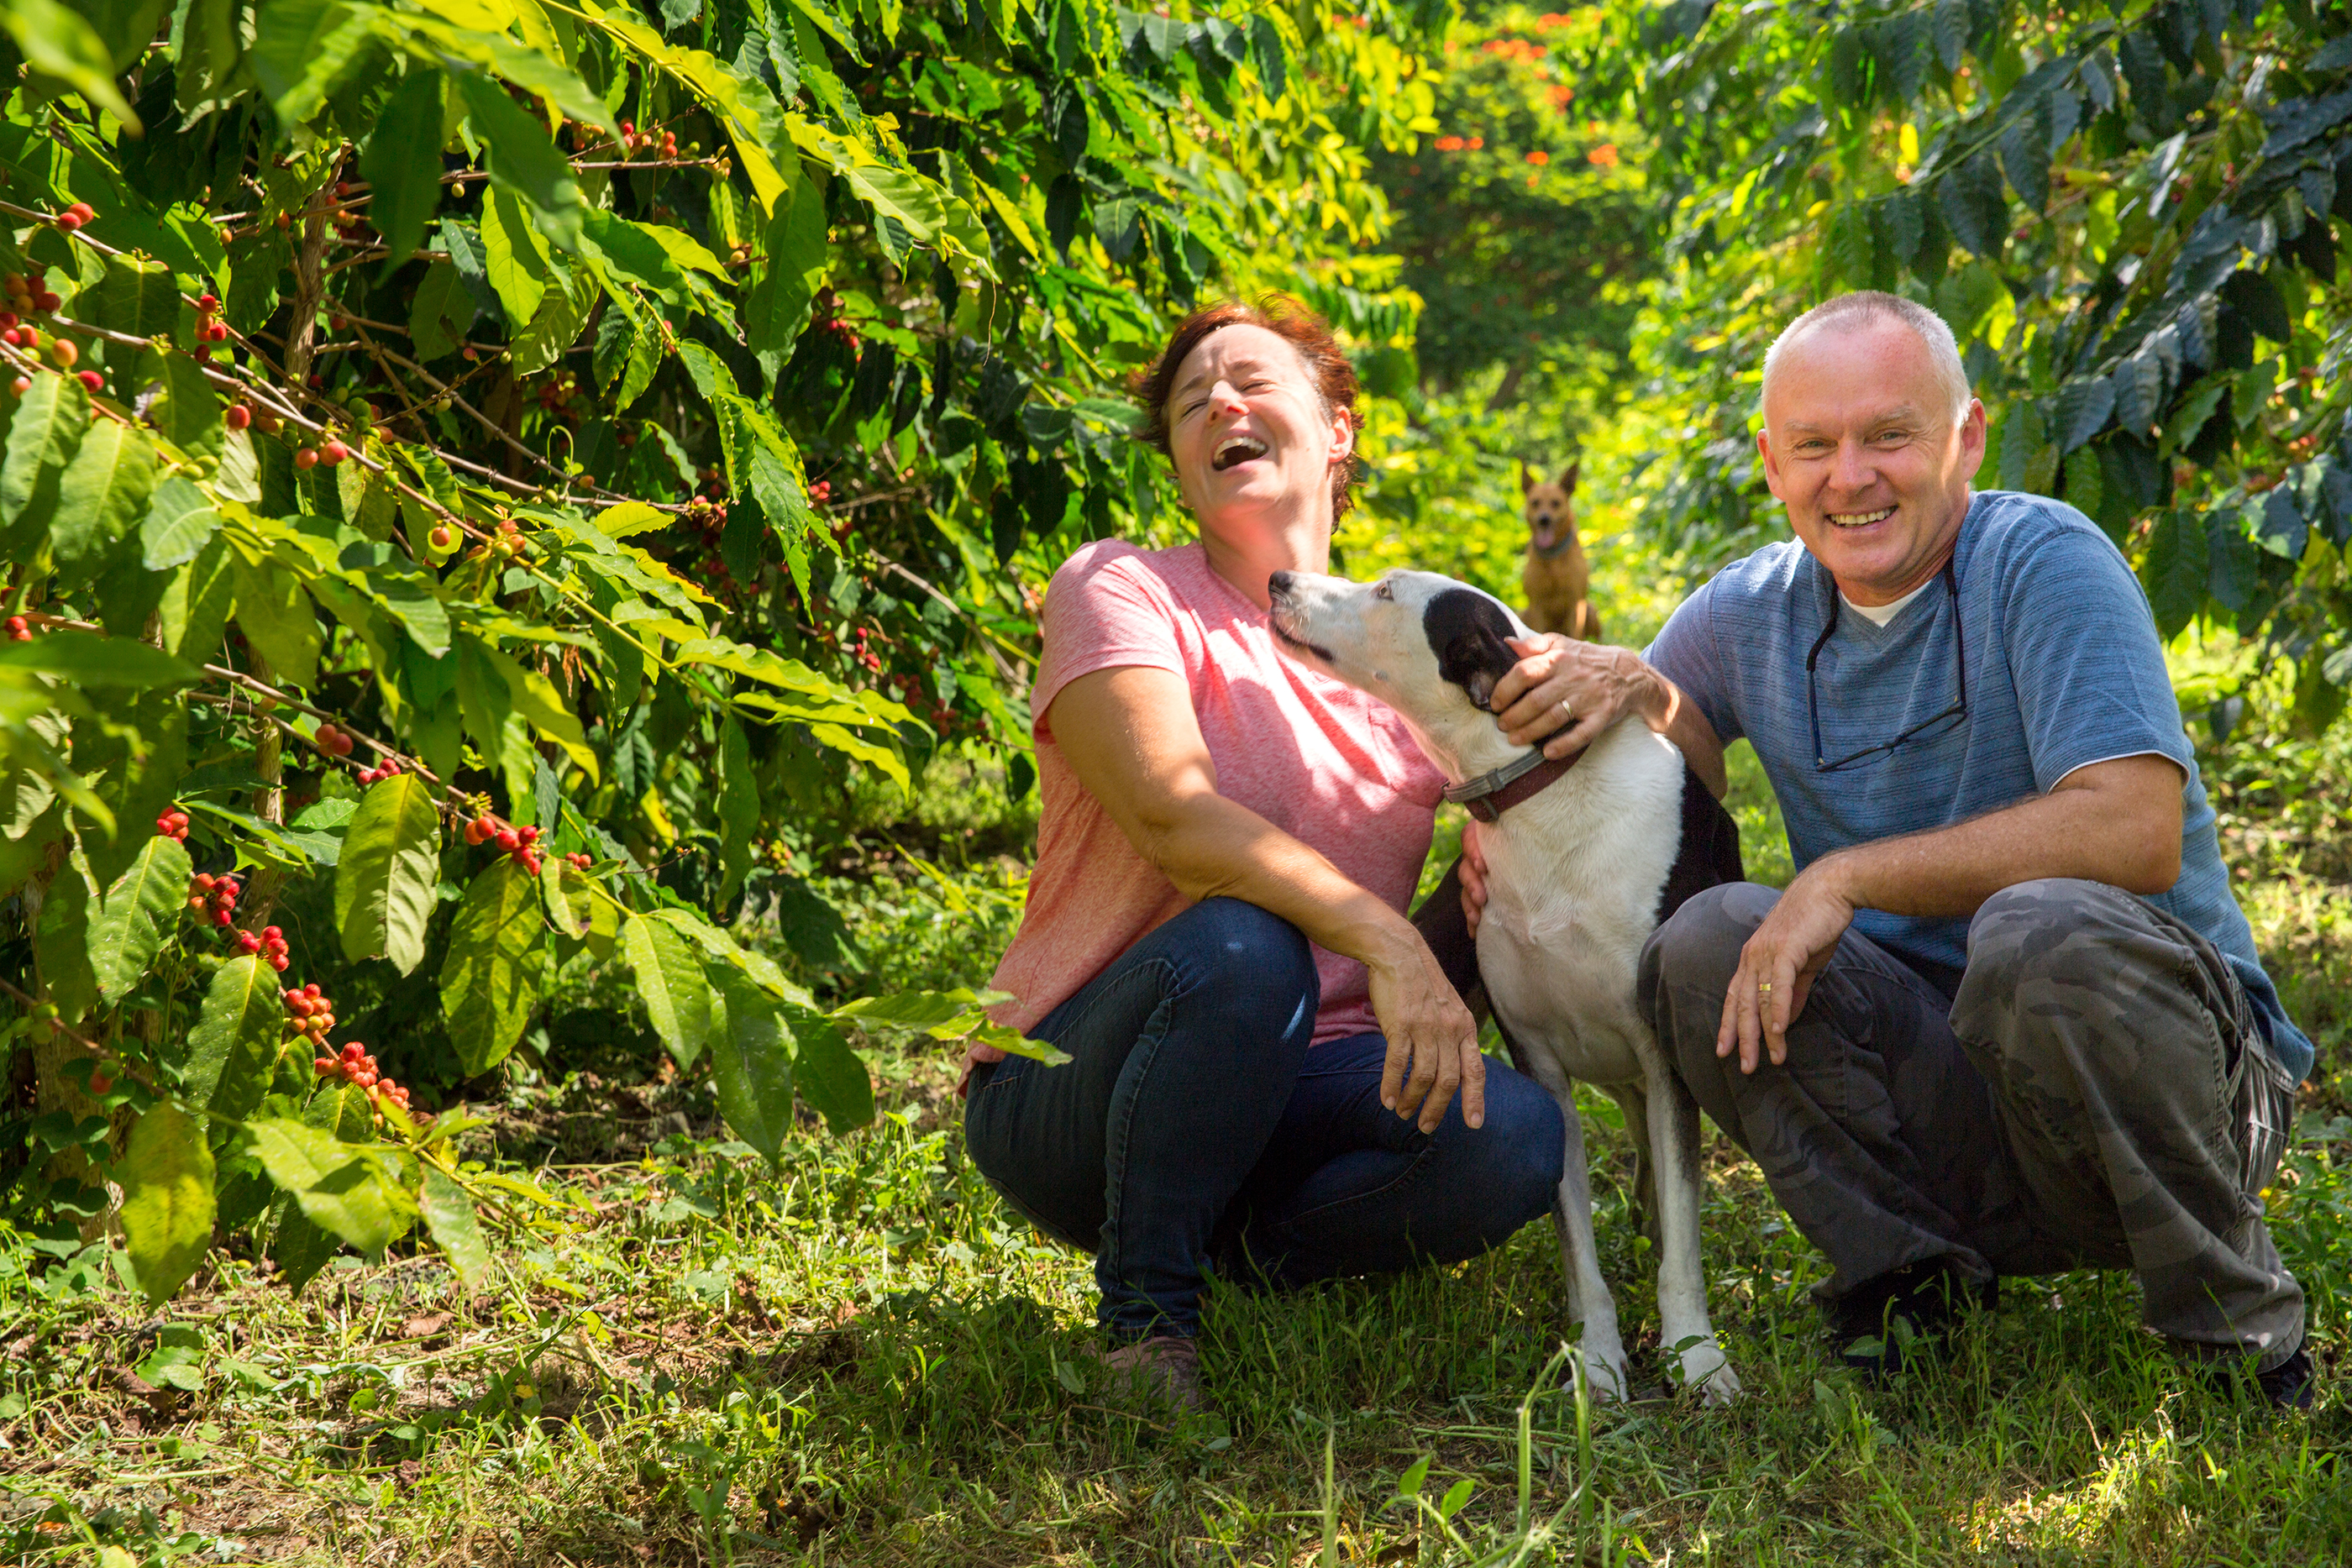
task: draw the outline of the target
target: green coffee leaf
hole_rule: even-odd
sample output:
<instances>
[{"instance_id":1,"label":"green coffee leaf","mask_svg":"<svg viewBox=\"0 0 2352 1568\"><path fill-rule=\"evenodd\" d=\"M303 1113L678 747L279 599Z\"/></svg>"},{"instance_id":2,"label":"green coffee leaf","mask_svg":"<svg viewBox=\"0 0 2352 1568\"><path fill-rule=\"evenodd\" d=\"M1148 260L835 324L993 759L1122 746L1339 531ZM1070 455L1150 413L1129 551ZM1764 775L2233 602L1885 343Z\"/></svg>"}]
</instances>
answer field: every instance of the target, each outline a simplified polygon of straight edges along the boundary
<instances>
[{"instance_id":1,"label":"green coffee leaf","mask_svg":"<svg viewBox=\"0 0 2352 1568\"><path fill-rule=\"evenodd\" d=\"M430 153L441 145L446 85L441 71L414 62L383 104L359 163L373 192L370 215L389 250L383 269L387 277L404 264L418 246L439 203L441 165Z\"/></svg>"},{"instance_id":2,"label":"green coffee leaf","mask_svg":"<svg viewBox=\"0 0 2352 1568\"><path fill-rule=\"evenodd\" d=\"M424 956L427 925L436 906L441 842L439 810L430 788L415 774L400 773L368 789L346 829L336 873L333 910L345 956L354 961L381 954L404 976L413 971Z\"/></svg>"},{"instance_id":3,"label":"green coffee leaf","mask_svg":"<svg viewBox=\"0 0 2352 1568\"><path fill-rule=\"evenodd\" d=\"M436 1166L425 1164L417 1205L433 1239L461 1281L470 1286L478 1281L489 1265L488 1248L471 1197L458 1181Z\"/></svg>"},{"instance_id":4,"label":"green coffee leaf","mask_svg":"<svg viewBox=\"0 0 2352 1568\"><path fill-rule=\"evenodd\" d=\"M448 956L439 976L439 990L449 1038L467 1075L480 1073L498 1064L512 1051L537 1004L544 946L534 882L511 857L502 857L475 878L460 904L450 931Z\"/></svg>"},{"instance_id":5,"label":"green coffee leaf","mask_svg":"<svg viewBox=\"0 0 2352 1568\"><path fill-rule=\"evenodd\" d=\"M59 477L58 504L50 524L51 547L61 563L82 564L104 557L145 516L155 478L155 449L143 432L108 419L91 427Z\"/></svg>"},{"instance_id":6,"label":"green coffee leaf","mask_svg":"<svg viewBox=\"0 0 2352 1568\"><path fill-rule=\"evenodd\" d=\"M215 971L189 1038L189 1059L182 1088L190 1103L226 1118L241 1119L257 1108L267 1090L286 1019L278 973L257 955L244 955L225 963Z\"/></svg>"},{"instance_id":7,"label":"green coffee leaf","mask_svg":"<svg viewBox=\"0 0 2352 1568\"><path fill-rule=\"evenodd\" d=\"M122 1157L113 1166L113 1176L124 1190L119 1215L140 1285L152 1305L169 1300L195 1271L211 1244L215 1208L215 1167L203 1125L167 1101L147 1109L131 1129Z\"/></svg>"},{"instance_id":8,"label":"green coffee leaf","mask_svg":"<svg viewBox=\"0 0 2352 1568\"><path fill-rule=\"evenodd\" d=\"M273 1182L290 1194L305 1217L331 1235L363 1253L378 1253L404 1227L414 1206L406 1194L389 1179L382 1158L361 1145L344 1142L331 1133L286 1118L268 1118L246 1124L254 1152Z\"/></svg>"},{"instance_id":9,"label":"green coffee leaf","mask_svg":"<svg viewBox=\"0 0 2352 1568\"><path fill-rule=\"evenodd\" d=\"M711 1040L713 1081L722 1115L736 1136L775 1163L792 1127L793 1063L781 1007L736 969L716 968L724 1011L724 1027L714 1030Z\"/></svg>"},{"instance_id":10,"label":"green coffee leaf","mask_svg":"<svg viewBox=\"0 0 2352 1568\"><path fill-rule=\"evenodd\" d=\"M87 930L90 966L100 992L110 1000L121 1000L133 989L177 925L186 897L192 868L187 852L174 840L158 835L148 839L131 863L89 908Z\"/></svg>"},{"instance_id":11,"label":"green coffee leaf","mask_svg":"<svg viewBox=\"0 0 2352 1568\"><path fill-rule=\"evenodd\" d=\"M802 1099L825 1117L830 1129L837 1134L871 1123L876 1113L870 1072L836 1028L822 1015L788 1007L782 1010L794 1043L793 1082Z\"/></svg>"},{"instance_id":12,"label":"green coffee leaf","mask_svg":"<svg viewBox=\"0 0 2352 1568\"><path fill-rule=\"evenodd\" d=\"M712 1029L712 997L703 963L670 925L632 915L622 925L620 945L636 978L639 992L656 1034L681 1069L689 1068L699 1056Z\"/></svg>"}]
</instances>

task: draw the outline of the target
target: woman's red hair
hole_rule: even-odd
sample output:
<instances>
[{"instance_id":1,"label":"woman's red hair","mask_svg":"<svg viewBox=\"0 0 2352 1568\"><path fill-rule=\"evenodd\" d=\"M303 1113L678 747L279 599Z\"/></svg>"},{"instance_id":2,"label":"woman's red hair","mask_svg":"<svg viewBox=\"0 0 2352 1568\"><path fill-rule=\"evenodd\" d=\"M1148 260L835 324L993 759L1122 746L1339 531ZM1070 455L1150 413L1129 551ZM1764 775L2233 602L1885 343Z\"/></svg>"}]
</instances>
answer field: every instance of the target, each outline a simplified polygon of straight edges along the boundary
<instances>
[{"instance_id":1,"label":"woman's red hair","mask_svg":"<svg viewBox=\"0 0 2352 1568\"><path fill-rule=\"evenodd\" d=\"M1362 420L1356 408L1359 382L1352 364L1326 321L1302 303L1279 296L1269 296L1255 305L1229 299L1197 309L1178 324L1163 351L1151 365L1131 377L1130 388L1144 404L1146 418L1138 436L1165 455L1171 452L1167 406L1177 376L1189 354L1213 332L1233 325L1251 325L1268 330L1291 344L1317 388L1326 413L1344 413L1352 429L1361 429ZM1349 511L1359 470L1353 457L1333 468L1330 481L1334 522Z\"/></svg>"}]
</instances>

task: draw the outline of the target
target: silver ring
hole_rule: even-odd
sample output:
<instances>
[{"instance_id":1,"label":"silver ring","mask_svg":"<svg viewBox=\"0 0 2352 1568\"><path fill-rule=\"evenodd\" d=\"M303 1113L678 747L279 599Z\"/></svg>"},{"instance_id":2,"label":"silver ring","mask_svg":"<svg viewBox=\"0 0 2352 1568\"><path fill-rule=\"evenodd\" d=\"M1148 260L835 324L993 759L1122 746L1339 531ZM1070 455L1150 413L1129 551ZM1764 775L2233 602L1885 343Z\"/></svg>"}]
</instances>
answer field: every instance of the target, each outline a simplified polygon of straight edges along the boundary
<instances>
[{"instance_id":1,"label":"silver ring","mask_svg":"<svg viewBox=\"0 0 2352 1568\"><path fill-rule=\"evenodd\" d=\"M1574 717L1572 708L1567 699L1560 699L1556 705L1560 711L1564 718L1570 718Z\"/></svg>"}]
</instances>

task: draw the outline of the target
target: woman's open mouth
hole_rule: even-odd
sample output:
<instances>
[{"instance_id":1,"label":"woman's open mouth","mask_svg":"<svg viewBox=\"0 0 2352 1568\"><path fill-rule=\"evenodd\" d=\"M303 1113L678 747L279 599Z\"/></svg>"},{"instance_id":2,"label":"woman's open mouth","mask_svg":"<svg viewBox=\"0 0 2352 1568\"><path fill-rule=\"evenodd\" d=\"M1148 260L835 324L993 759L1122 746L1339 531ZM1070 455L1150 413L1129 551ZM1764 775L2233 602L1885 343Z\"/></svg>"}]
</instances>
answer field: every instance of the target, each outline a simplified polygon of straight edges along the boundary
<instances>
[{"instance_id":1,"label":"woman's open mouth","mask_svg":"<svg viewBox=\"0 0 2352 1568\"><path fill-rule=\"evenodd\" d=\"M1236 434L1228 437L1217 446L1213 455L1213 471L1223 472L1241 463L1265 455L1268 450L1266 444L1254 436Z\"/></svg>"}]
</instances>

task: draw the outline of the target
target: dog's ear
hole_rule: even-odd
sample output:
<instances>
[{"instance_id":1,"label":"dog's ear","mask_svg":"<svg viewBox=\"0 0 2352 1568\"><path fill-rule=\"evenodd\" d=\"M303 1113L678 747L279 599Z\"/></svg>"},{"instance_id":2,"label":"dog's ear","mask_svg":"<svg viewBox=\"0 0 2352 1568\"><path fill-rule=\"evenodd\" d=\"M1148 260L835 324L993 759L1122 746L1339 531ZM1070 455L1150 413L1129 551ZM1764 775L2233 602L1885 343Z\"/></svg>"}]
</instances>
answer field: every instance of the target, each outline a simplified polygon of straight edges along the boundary
<instances>
[{"instance_id":1,"label":"dog's ear","mask_svg":"<svg viewBox=\"0 0 2352 1568\"><path fill-rule=\"evenodd\" d=\"M1572 463L1563 470L1558 482L1559 486L1565 495L1572 497L1577 485L1580 465L1580 460Z\"/></svg>"},{"instance_id":2,"label":"dog's ear","mask_svg":"<svg viewBox=\"0 0 2352 1568\"><path fill-rule=\"evenodd\" d=\"M1520 486L1523 497L1532 489L1535 484L1529 465L1523 459L1518 464Z\"/></svg>"},{"instance_id":3,"label":"dog's ear","mask_svg":"<svg viewBox=\"0 0 2352 1568\"><path fill-rule=\"evenodd\" d=\"M1467 588L1444 591L1430 601L1424 611L1424 633L1437 659L1441 677L1463 687L1475 706L1491 711L1492 691L1518 659L1505 641L1515 632L1507 612L1493 599Z\"/></svg>"}]
</instances>

